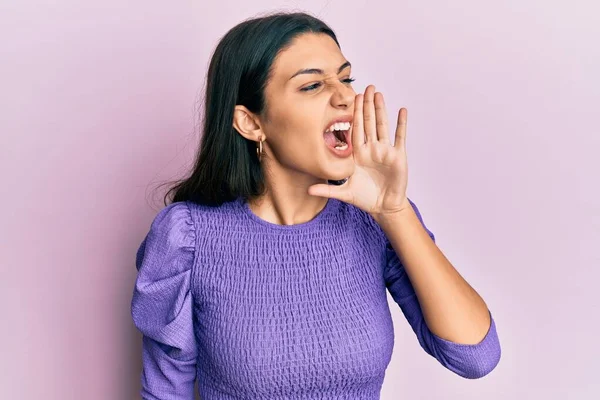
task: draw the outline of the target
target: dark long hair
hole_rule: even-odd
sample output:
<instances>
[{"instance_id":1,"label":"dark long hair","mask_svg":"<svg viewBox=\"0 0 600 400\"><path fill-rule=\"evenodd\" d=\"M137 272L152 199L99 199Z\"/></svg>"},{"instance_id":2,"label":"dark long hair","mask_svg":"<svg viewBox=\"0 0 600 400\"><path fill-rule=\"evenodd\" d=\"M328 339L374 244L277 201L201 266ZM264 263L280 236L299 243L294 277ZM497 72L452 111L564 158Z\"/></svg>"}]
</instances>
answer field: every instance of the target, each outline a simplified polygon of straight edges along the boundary
<instances>
[{"instance_id":1,"label":"dark long hair","mask_svg":"<svg viewBox=\"0 0 600 400\"><path fill-rule=\"evenodd\" d=\"M243 138L233 127L234 105L244 105L252 112L268 119L268 112L264 93L267 85L272 76L272 64L279 53L289 47L294 38L305 33L322 33L328 35L340 46L334 31L321 20L304 12L280 12L246 20L231 29L221 38L212 55L207 75L201 140L192 171L187 178L179 181L169 189L163 200L166 206L171 196L171 202L188 201L208 205L217 205L240 198L249 199L263 194L265 189L263 172L256 153L256 143Z\"/></svg>"}]
</instances>

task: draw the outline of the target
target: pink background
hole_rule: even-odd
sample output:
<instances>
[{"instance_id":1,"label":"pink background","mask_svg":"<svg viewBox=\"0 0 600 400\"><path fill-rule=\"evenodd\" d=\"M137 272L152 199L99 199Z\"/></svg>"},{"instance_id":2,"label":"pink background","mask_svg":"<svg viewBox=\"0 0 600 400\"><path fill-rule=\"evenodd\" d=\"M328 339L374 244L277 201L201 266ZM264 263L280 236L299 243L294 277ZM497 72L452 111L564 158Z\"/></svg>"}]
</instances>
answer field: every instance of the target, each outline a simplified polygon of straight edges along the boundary
<instances>
[{"instance_id":1,"label":"pink background","mask_svg":"<svg viewBox=\"0 0 600 400\"><path fill-rule=\"evenodd\" d=\"M382 399L600 399L599 361L600 197L599 182L600 31L598 2L521 1L413 1L116 1L47 1L9 0L0 4L0 68L2 216L0 227L0 297L1 317L0 399L135 399L139 388L140 338L130 319L129 303L135 275L134 254L161 204L162 190L156 185L179 176L191 160L196 146L197 102L212 49L224 32L248 16L278 8L302 7L323 17L337 32L346 56L354 65L355 89L361 91L371 82L386 96L390 116L403 106L408 108L409 195L419 206L441 249L487 302L496 319L503 352L500 364L491 374L476 382L457 377L423 352L398 307L389 298L396 326L396 346L382 392Z\"/></svg>"}]
</instances>

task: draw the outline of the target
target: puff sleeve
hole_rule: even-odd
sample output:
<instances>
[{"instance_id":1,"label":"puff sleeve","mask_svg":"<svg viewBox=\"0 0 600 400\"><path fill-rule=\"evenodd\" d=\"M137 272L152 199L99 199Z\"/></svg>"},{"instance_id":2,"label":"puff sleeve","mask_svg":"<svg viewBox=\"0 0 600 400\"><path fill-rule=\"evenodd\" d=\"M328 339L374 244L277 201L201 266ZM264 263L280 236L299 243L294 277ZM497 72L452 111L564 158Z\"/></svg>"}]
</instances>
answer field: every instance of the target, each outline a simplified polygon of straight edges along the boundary
<instances>
[{"instance_id":1,"label":"puff sleeve","mask_svg":"<svg viewBox=\"0 0 600 400\"><path fill-rule=\"evenodd\" d=\"M492 371L499 362L501 351L495 323L490 311L491 324L487 333L479 344L461 344L446 340L435 335L429 330L420 307L417 296L406 272L390 243L386 237L386 263L384 276L387 288L395 302L399 305L403 313L416 335L420 345L427 353L439 361L444 367L465 378L472 379L480 378ZM408 199L423 226L431 238L435 243L435 236L425 225L416 204Z\"/></svg>"},{"instance_id":2,"label":"puff sleeve","mask_svg":"<svg viewBox=\"0 0 600 400\"><path fill-rule=\"evenodd\" d=\"M131 304L131 313L135 325L143 335L142 354L141 395L144 400L170 399L175 400L193 400L196 374L197 348L193 326L191 280L195 254L195 233L193 223L188 205L182 201L167 206L160 211L152 223L149 231L139 247L136 256L136 267L138 271Z\"/></svg>"}]
</instances>

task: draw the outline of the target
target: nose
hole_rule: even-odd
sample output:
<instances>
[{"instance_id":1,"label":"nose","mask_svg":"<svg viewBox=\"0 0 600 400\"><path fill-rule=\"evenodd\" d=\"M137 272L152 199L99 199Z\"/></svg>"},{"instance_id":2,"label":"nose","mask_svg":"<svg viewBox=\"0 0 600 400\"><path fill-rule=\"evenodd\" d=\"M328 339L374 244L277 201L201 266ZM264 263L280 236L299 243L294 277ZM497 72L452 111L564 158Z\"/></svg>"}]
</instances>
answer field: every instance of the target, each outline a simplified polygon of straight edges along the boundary
<instances>
[{"instance_id":1,"label":"nose","mask_svg":"<svg viewBox=\"0 0 600 400\"><path fill-rule=\"evenodd\" d=\"M352 87L347 84L340 82L336 87L336 89L333 94L331 98L331 103L333 107L338 108L349 108L353 107L353 103L356 95L356 93Z\"/></svg>"}]
</instances>

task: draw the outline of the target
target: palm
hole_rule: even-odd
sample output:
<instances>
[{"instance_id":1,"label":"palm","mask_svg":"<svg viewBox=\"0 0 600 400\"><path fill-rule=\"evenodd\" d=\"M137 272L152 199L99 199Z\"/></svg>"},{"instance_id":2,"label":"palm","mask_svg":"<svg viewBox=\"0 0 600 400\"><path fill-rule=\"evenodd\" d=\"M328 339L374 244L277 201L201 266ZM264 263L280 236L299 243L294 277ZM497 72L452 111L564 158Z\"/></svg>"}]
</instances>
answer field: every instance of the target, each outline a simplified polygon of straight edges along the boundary
<instances>
[{"instance_id":1,"label":"palm","mask_svg":"<svg viewBox=\"0 0 600 400\"><path fill-rule=\"evenodd\" d=\"M405 147L406 129L406 109L401 109L399 113L394 145L390 143L383 95L374 95L374 88L371 84L366 90L364 96L364 106L362 94L357 95L355 103L354 118L352 126L352 142L354 150L355 171L345 184L340 186L315 185L308 191L314 195L336 198L354 205L372 214L380 214L394 212L399 210L406 206L407 202L406 193L408 171Z\"/></svg>"},{"instance_id":2,"label":"palm","mask_svg":"<svg viewBox=\"0 0 600 400\"><path fill-rule=\"evenodd\" d=\"M373 155L373 159L369 154L369 148L355 153L355 172L349 179L345 188L353 197L351 203L364 210L371 213L391 212L401 207L405 198L406 184L400 177L406 169L406 157L400 157L392 151L388 151L381 155L381 160L377 159L378 154ZM368 153L363 155L359 153Z\"/></svg>"}]
</instances>

